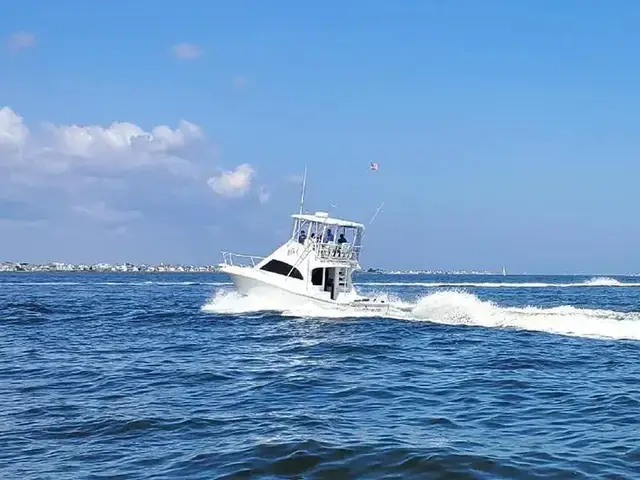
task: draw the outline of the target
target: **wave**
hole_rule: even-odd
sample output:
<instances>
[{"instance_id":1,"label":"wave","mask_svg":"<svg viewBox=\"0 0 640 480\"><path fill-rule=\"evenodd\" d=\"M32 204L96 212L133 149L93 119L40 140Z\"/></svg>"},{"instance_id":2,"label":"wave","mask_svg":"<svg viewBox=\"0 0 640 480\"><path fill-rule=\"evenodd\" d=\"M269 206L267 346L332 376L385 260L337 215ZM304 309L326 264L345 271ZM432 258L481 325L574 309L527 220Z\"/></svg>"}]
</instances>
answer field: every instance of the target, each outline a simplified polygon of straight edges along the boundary
<instances>
[{"instance_id":1,"label":"wave","mask_svg":"<svg viewBox=\"0 0 640 480\"><path fill-rule=\"evenodd\" d=\"M583 337L640 340L640 312L619 312L601 309L590 309L567 306L548 308L530 306L526 307L501 307L492 302L480 300L477 296L467 292L441 291L422 297L415 306L413 314L416 319L428 319L435 323L509 328Z\"/></svg>"},{"instance_id":2,"label":"wave","mask_svg":"<svg viewBox=\"0 0 640 480\"><path fill-rule=\"evenodd\" d=\"M640 285L640 283L630 283L626 284L621 282L616 279L609 277L594 277L584 282L586 286L613 286Z\"/></svg>"},{"instance_id":3,"label":"wave","mask_svg":"<svg viewBox=\"0 0 640 480\"><path fill-rule=\"evenodd\" d=\"M622 282L616 279L609 277L594 277L582 282L560 283L528 282L361 282L357 285L364 286L406 286L435 287L471 287L494 288L559 288L582 287L640 287L640 282Z\"/></svg>"},{"instance_id":4,"label":"wave","mask_svg":"<svg viewBox=\"0 0 640 480\"><path fill-rule=\"evenodd\" d=\"M406 302L389 297L393 310L384 317L409 321L426 321L439 324L476 326L490 328L507 328L589 338L640 340L640 312L623 312L562 306L552 308L528 307L502 307L490 301L482 300L472 293L452 290L431 293L421 297L416 302ZM284 316L290 316L310 318L344 318L381 316L373 312L345 311L328 307L321 307L301 299L298 303L284 302L274 296L249 295L243 296L233 291L220 290L200 309L205 312L221 314L247 314L272 311Z\"/></svg>"}]
</instances>

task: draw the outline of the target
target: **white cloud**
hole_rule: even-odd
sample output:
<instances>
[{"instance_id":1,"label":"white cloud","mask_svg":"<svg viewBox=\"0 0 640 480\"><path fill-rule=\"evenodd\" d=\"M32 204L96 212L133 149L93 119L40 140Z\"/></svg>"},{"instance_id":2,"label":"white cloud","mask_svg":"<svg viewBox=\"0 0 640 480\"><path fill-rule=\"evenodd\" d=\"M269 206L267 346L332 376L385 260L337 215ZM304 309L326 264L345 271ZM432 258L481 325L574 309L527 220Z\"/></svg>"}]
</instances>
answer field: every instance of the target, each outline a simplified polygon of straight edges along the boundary
<instances>
[{"instance_id":1,"label":"white cloud","mask_svg":"<svg viewBox=\"0 0 640 480\"><path fill-rule=\"evenodd\" d=\"M109 223L115 223L126 222L142 218L143 216L141 212L132 210L130 211L120 211L114 210L108 207L105 202L100 201L88 206L75 206L71 209L75 212L100 222Z\"/></svg>"},{"instance_id":2,"label":"white cloud","mask_svg":"<svg viewBox=\"0 0 640 480\"><path fill-rule=\"evenodd\" d=\"M184 60L193 60L198 58L202 56L203 52L201 48L197 45L188 43L180 43L172 47L173 54L179 59Z\"/></svg>"},{"instance_id":3,"label":"white cloud","mask_svg":"<svg viewBox=\"0 0 640 480\"><path fill-rule=\"evenodd\" d=\"M58 175L77 170L87 170L109 172L128 171L139 168L159 169L174 175L194 176L194 165L181 155L182 150L205 138L201 128L187 121L181 121L175 130L162 124L147 131L134 124L126 122L114 123L107 127L96 125L83 126L45 124L40 131L33 133L26 125L23 118L7 106L0 110L0 149L11 150L0 157L0 169L9 168L13 177L33 180L34 176L45 176Z\"/></svg>"},{"instance_id":4,"label":"white cloud","mask_svg":"<svg viewBox=\"0 0 640 480\"><path fill-rule=\"evenodd\" d=\"M99 126L91 126L85 127L73 125L67 126L51 126L50 130L53 134L59 150L63 153L87 158L96 156L106 151L113 152L129 150L139 152L164 152L176 148L184 147L189 141L202 138L201 128L182 120L176 131L165 125L154 127L151 132L146 132L137 125L129 123L114 123L106 128Z\"/></svg>"},{"instance_id":5,"label":"white cloud","mask_svg":"<svg viewBox=\"0 0 640 480\"><path fill-rule=\"evenodd\" d=\"M177 126L158 125L144 128L132 122L123 121L101 125L31 123L9 107L0 106L0 215L2 231L40 227L50 236L69 228L84 232L102 232L113 238L133 239L155 228L164 231L178 225L188 229L201 224L202 212L213 209L221 222L228 216L224 202L213 199L212 190L222 198L253 196L262 202L268 201L269 191L265 188L254 188L254 168L246 163L220 171L213 162L217 153L199 126L182 120ZM70 248L65 242L43 240L35 239L42 248L56 250ZM21 251L20 241L15 240L11 249ZM74 246L80 247L81 240L76 240Z\"/></svg>"},{"instance_id":6,"label":"white cloud","mask_svg":"<svg viewBox=\"0 0 640 480\"><path fill-rule=\"evenodd\" d=\"M35 34L27 32L16 32L9 37L6 43L7 49L12 52L14 52L35 46L36 42L36 38Z\"/></svg>"},{"instance_id":7,"label":"white cloud","mask_svg":"<svg viewBox=\"0 0 640 480\"><path fill-rule=\"evenodd\" d=\"M245 163L239 166L235 170L225 171L219 175L209 178L207 183L214 192L225 197L239 197L244 196L249 189L255 172L251 166Z\"/></svg>"},{"instance_id":8,"label":"white cloud","mask_svg":"<svg viewBox=\"0 0 640 480\"><path fill-rule=\"evenodd\" d=\"M115 123L106 128L98 126L82 127L76 125L59 127L52 127L61 151L73 155L88 157L98 154L105 150L118 150L134 148L138 150L155 151L161 151L184 146L189 137L196 138L200 137L199 129L191 124L183 121L178 129L172 130L167 126L157 126L150 132L146 132L136 125L129 123Z\"/></svg>"},{"instance_id":9,"label":"white cloud","mask_svg":"<svg viewBox=\"0 0 640 480\"><path fill-rule=\"evenodd\" d=\"M29 135L29 129L24 125L23 118L17 114L12 109L5 107L0 110L0 147L15 147L19 148L24 145Z\"/></svg>"},{"instance_id":10,"label":"white cloud","mask_svg":"<svg viewBox=\"0 0 640 480\"><path fill-rule=\"evenodd\" d=\"M268 189L264 186L259 188L258 191L258 197L259 201L263 204L269 201L270 197L270 193Z\"/></svg>"}]
</instances>

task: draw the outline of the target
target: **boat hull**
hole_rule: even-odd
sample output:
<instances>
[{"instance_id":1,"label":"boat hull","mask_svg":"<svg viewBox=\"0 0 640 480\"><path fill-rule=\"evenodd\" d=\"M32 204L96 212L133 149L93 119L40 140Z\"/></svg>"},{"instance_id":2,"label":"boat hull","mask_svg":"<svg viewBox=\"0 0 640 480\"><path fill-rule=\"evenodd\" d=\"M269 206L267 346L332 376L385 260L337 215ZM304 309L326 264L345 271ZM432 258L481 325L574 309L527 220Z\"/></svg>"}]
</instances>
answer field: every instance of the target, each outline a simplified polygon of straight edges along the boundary
<instances>
[{"instance_id":1,"label":"boat hull","mask_svg":"<svg viewBox=\"0 0 640 480\"><path fill-rule=\"evenodd\" d=\"M230 277L238 293L247 296L252 295L267 296L270 300L280 304L295 305L311 305L323 308L336 309L347 312L370 312L383 314L389 312L391 307L389 303L364 299L341 301L324 300L305 293L296 291L270 282L266 279L260 278L260 273L251 268L241 267L223 269Z\"/></svg>"},{"instance_id":2,"label":"boat hull","mask_svg":"<svg viewBox=\"0 0 640 480\"><path fill-rule=\"evenodd\" d=\"M279 293L283 290L273 286L261 280L244 275L235 273L228 273L237 291L242 295L257 294L270 294Z\"/></svg>"}]
</instances>

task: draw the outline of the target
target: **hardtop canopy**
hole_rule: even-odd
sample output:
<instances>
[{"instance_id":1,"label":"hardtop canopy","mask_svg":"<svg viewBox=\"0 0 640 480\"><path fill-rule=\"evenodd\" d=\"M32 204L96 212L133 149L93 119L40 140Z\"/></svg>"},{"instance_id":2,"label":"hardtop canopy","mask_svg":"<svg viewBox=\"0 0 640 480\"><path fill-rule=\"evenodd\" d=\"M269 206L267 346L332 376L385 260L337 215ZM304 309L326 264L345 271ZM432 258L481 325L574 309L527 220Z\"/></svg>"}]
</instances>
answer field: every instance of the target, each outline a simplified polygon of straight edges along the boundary
<instances>
[{"instance_id":1,"label":"hardtop canopy","mask_svg":"<svg viewBox=\"0 0 640 480\"><path fill-rule=\"evenodd\" d=\"M360 223L329 217L327 212L317 212L314 214L293 214L292 218L304 221L321 223L321 224L334 226L341 227L351 228L364 229L364 225Z\"/></svg>"}]
</instances>

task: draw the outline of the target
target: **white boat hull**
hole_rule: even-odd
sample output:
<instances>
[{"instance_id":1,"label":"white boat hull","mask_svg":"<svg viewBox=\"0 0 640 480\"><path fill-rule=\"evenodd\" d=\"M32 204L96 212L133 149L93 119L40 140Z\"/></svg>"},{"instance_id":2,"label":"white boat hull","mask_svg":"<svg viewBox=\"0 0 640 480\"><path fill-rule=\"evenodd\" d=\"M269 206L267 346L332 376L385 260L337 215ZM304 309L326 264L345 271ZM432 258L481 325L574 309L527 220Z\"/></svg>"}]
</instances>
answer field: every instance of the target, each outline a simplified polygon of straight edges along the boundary
<instances>
[{"instance_id":1,"label":"white boat hull","mask_svg":"<svg viewBox=\"0 0 640 480\"><path fill-rule=\"evenodd\" d=\"M311 305L323 308L337 309L347 312L373 312L382 314L390 312L391 305L383 300L368 299L363 297L356 296L341 301L318 298L305 292L294 290L295 286L289 289L287 285L277 285L269 281L265 274L248 267L223 266L222 271L229 275L238 293L246 296L253 295L266 296L283 304L300 305Z\"/></svg>"}]
</instances>

